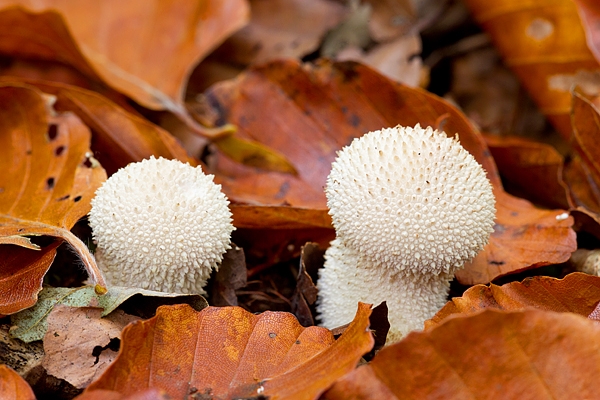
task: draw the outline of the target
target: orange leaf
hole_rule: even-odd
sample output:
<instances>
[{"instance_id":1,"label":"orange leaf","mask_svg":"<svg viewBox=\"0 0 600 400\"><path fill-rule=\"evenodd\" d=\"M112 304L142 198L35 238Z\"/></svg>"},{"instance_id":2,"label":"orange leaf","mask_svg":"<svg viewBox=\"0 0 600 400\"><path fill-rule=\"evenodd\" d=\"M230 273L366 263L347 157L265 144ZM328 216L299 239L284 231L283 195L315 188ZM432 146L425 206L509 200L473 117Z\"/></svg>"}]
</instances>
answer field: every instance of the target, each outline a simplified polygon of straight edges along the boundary
<instances>
[{"instance_id":1,"label":"orange leaf","mask_svg":"<svg viewBox=\"0 0 600 400\"><path fill-rule=\"evenodd\" d=\"M48 270L56 255L56 249L61 242L57 240L52 244L43 248L39 251L33 251L23 247L4 244L0 244L0 315L9 315L34 305L37 301L37 295L42 289L42 284L43 278Z\"/></svg>"},{"instance_id":2,"label":"orange leaf","mask_svg":"<svg viewBox=\"0 0 600 400\"><path fill-rule=\"evenodd\" d=\"M373 347L373 339L368 330L370 305L360 304L356 318L345 333L336 342L328 329L317 327L303 328L290 313L270 312L254 315L238 307L208 307L198 313L187 305L165 306L159 308L155 317L143 322L130 324L122 333L122 347L118 356L101 377L87 388L88 393L100 389L116 390L123 394L131 394L147 388L162 389L173 398L184 398L189 395L209 395L215 398L247 397L260 395L271 398L314 399L338 378L354 369L361 356Z\"/></svg>"},{"instance_id":3,"label":"orange leaf","mask_svg":"<svg viewBox=\"0 0 600 400\"><path fill-rule=\"evenodd\" d=\"M573 84L582 85L589 94L596 94L594 75L600 72L598 63L586 45L586 37L574 3L570 0L499 0L492 2L485 0L467 0L466 2L475 18L490 35L505 62L515 73L543 113L550 119L562 135L568 139L571 133L569 117L571 99L570 90Z\"/></svg>"},{"instance_id":4,"label":"orange leaf","mask_svg":"<svg viewBox=\"0 0 600 400\"><path fill-rule=\"evenodd\" d=\"M18 374L6 365L0 365L0 398L4 400L35 400L35 396L31 388L24 379L19 376Z\"/></svg>"},{"instance_id":5,"label":"orange leaf","mask_svg":"<svg viewBox=\"0 0 600 400\"><path fill-rule=\"evenodd\" d=\"M75 398L77 400L170 400L171 398L167 396L164 392L153 389L149 389L142 391L129 395L123 395L116 391L106 390L97 390L85 392Z\"/></svg>"},{"instance_id":6,"label":"orange leaf","mask_svg":"<svg viewBox=\"0 0 600 400\"><path fill-rule=\"evenodd\" d=\"M538 210L529 202L510 196L503 191L496 167L481 135L457 109L442 99L425 91L398 84L365 66L353 63L323 63L317 66L303 66L299 62L289 60L275 62L248 70L237 79L216 85L207 92L207 98L222 114L222 119L237 125L240 137L264 143L290 160L298 172L297 176L259 170L236 164L220 154L213 172L232 202L231 207L236 227L279 228L331 227L323 187L337 151L366 132L396 125L413 126L418 123L443 129L451 136L458 134L462 145L483 165L495 189L498 212L496 230L484 252L458 276L462 283L485 283L500 275L537 266L566 261L576 246L572 218L557 220L563 210L548 211Z\"/></svg>"},{"instance_id":7,"label":"orange leaf","mask_svg":"<svg viewBox=\"0 0 600 400\"><path fill-rule=\"evenodd\" d=\"M109 175L130 163L140 161L151 156L180 160L196 167L197 161L190 157L176 139L168 132L144 119L125 110L107 98L95 92L65 84L27 79L19 79L24 83L34 86L45 93L52 94L58 98L53 108L59 111L70 111L76 114L94 133L92 145L95 154ZM9 82L15 78L0 78L0 85L5 81Z\"/></svg>"},{"instance_id":8,"label":"orange leaf","mask_svg":"<svg viewBox=\"0 0 600 400\"><path fill-rule=\"evenodd\" d=\"M28 11L14 7L3 11L0 24L5 27L8 20L14 28L3 38L5 50L11 50L18 54L47 58L73 64L78 69L93 76L99 76L111 86L150 109L166 109L179 114L186 114L182 99L186 81L194 66L217 45L247 22L249 10L246 0L208 1L182 0L149 2L141 0L124 3L115 1L87 1L69 2L55 0L35 1L22 0L17 2ZM14 5L15 1L5 0L0 2L0 6Z\"/></svg>"},{"instance_id":9,"label":"orange leaf","mask_svg":"<svg viewBox=\"0 0 600 400\"><path fill-rule=\"evenodd\" d=\"M91 200L96 190L106 178L106 173L89 152L90 132L73 114L48 116L42 95L36 89L22 86L0 86L0 147L4 153L0 160L0 243L18 244L33 249L38 248L25 237L45 235L62 239L70 244L81 258L93 281L104 288L103 279L86 245L68 230L79 220L89 212ZM14 238L21 238L20 244Z\"/></svg>"},{"instance_id":10,"label":"orange leaf","mask_svg":"<svg viewBox=\"0 0 600 400\"><path fill-rule=\"evenodd\" d=\"M573 92L571 119L573 130L572 137L576 155L566 169L565 178L570 190L572 207L584 207L595 213L600 213L600 162L598 158L600 151L600 146L598 142L598 135L600 135L600 113L597 107L576 87Z\"/></svg>"},{"instance_id":11,"label":"orange leaf","mask_svg":"<svg viewBox=\"0 0 600 400\"><path fill-rule=\"evenodd\" d=\"M499 286L492 284L488 286L478 285L471 287L460 297L453 298L430 320L425 323L426 329L437 325L450 315L457 314L471 315L488 308L510 311L518 311L527 308L533 308L550 311L575 313L587 317L594 309L596 305L600 300L600 278L582 273L572 273L562 279L540 276L526 279L522 282L512 282Z\"/></svg>"},{"instance_id":12,"label":"orange leaf","mask_svg":"<svg viewBox=\"0 0 600 400\"><path fill-rule=\"evenodd\" d=\"M380 351L368 365L361 367L339 380L322 398L328 399L422 399L461 398L552 399L597 398L597 377L600 372L600 325L579 315L535 310L509 313L495 310L485 310L480 313L467 317L453 318L428 331L411 333L404 340Z\"/></svg>"}]
</instances>

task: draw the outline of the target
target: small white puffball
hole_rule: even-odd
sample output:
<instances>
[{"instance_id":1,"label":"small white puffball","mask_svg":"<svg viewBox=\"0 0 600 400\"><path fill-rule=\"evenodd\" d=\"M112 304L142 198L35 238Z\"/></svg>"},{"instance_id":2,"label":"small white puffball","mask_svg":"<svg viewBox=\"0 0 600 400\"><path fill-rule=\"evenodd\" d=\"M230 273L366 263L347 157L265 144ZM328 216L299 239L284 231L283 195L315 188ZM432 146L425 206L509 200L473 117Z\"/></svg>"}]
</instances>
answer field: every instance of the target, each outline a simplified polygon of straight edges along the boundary
<instances>
[{"instance_id":1,"label":"small white puffball","mask_svg":"<svg viewBox=\"0 0 600 400\"><path fill-rule=\"evenodd\" d=\"M96 259L109 284L116 286L127 286L172 293L193 294L205 294L203 288L213 268L217 268L226 250L230 248L230 236L234 229L227 198L213 181L213 176L204 174L200 167L194 167L176 160L152 158L131 164L115 172L97 191L88 217L97 246Z\"/></svg>"},{"instance_id":2,"label":"small white puffball","mask_svg":"<svg viewBox=\"0 0 600 400\"><path fill-rule=\"evenodd\" d=\"M344 245L357 251L365 258L385 268L434 273L453 272L470 260L487 244L494 225L495 201L491 185L482 166L460 145L459 141L429 127L424 130L418 125L413 128L400 126L367 133L340 151L327 180L326 189L327 200L336 233Z\"/></svg>"},{"instance_id":3,"label":"small white puffball","mask_svg":"<svg viewBox=\"0 0 600 400\"><path fill-rule=\"evenodd\" d=\"M358 252L344 246L339 239L335 239L325 253L325 267L320 269L318 283L319 295L317 303L317 309L322 326L331 329L351 322L356 312L358 301L375 305L385 301L387 303L390 326L386 342L388 344L396 342L413 330L422 329L424 321L430 319L445 304L452 276L445 273L440 275L424 274L408 274L403 271L388 268L382 269L374 268L369 261L362 259Z\"/></svg>"}]
</instances>

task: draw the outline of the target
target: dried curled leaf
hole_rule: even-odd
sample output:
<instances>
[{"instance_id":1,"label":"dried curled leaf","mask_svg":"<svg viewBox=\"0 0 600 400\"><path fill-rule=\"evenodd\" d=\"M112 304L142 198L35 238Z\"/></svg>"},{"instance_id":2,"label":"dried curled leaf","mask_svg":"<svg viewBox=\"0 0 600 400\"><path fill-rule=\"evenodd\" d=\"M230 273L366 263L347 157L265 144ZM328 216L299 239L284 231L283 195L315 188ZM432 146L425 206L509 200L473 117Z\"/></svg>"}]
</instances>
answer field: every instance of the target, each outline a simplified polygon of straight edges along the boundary
<instances>
[{"instance_id":1,"label":"dried curled leaf","mask_svg":"<svg viewBox=\"0 0 600 400\"><path fill-rule=\"evenodd\" d=\"M150 388L162 389L173 398L184 398L189 395L210 396L214 398L236 398L256 396L274 398L314 399L338 378L352 370L363 354L369 351L373 344L373 338L368 330L370 306L360 303L356 318L342 337L336 341L328 329L317 327L303 328L290 313L270 312L254 315L238 307L209 307L197 313L186 305L159 308L155 318L129 325L122 333L122 347L118 357L98 380L92 383L85 391L92 393L99 389L114 390L126 395Z\"/></svg>"},{"instance_id":2,"label":"dried curled leaf","mask_svg":"<svg viewBox=\"0 0 600 400\"><path fill-rule=\"evenodd\" d=\"M492 284L488 286L482 285L477 285L470 288L460 297L455 297L449 302L430 320L425 323L426 329L436 326L448 317L455 314L472 315L484 309L495 309L507 311L517 311L530 308L559 312L572 312L587 317L594 309L600 299L600 278L581 273L573 273L568 275L563 279L541 276L526 279L522 282L512 282L499 286Z\"/></svg>"},{"instance_id":3,"label":"dried curled leaf","mask_svg":"<svg viewBox=\"0 0 600 400\"><path fill-rule=\"evenodd\" d=\"M84 243L69 231L74 224L90 211L90 202L96 190L106 178L106 172L90 154L90 132L75 115L69 114L49 115L41 93L35 88L23 86L0 86L0 146L3 150L3 155L0 159L0 212L0 243L18 244L31 249L38 248L26 237L44 235L58 238L69 243L81 258L92 280L101 287L106 286L92 256Z\"/></svg>"},{"instance_id":4,"label":"dried curled leaf","mask_svg":"<svg viewBox=\"0 0 600 400\"><path fill-rule=\"evenodd\" d=\"M485 310L469 317L454 317L428 331L411 333L404 340L380 351L370 364L361 367L340 379L322 398L329 399L405 399L476 398L552 399L597 398L597 377L600 372L600 325L579 315L536 310L509 313L496 310Z\"/></svg>"}]
</instances>

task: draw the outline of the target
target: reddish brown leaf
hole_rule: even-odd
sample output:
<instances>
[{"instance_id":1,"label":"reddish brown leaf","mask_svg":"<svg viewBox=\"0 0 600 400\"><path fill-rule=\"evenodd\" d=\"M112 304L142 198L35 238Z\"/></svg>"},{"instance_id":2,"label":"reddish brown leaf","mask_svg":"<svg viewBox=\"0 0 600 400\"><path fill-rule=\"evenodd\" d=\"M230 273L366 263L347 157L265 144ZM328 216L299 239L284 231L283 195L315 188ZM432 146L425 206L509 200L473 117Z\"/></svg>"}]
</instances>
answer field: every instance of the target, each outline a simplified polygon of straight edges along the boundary
<instances>
[{"instance_id":1,"label":"reddish brown leaf","mask_svg":"<svg viewBox=\"0 0 600 400\"><path fill-rule=\"evenodd\" d=\"M505 62L515 73L543 113L550 119L562 135L568 139L572 133L569 117L571 99L570 90L573 84L581 85L587 93L594 94L598 92L594 77L600 70L598 63L586 45L585 33L579 18L575 4L569 0L543 0L525 2L520 0L500 0L492 2L485 0L467 0L466 2L475 18L490 35Z\"/></svg>"},{"instance_id":2,"label":"reddish brown leaf","mask_svg":"<svg viewBox=\"0 0 600 400\"><path fill-rule=\"evenodd\" d=\"M339 380L322 398L328 399L440 399L444 398L535 399L597 398L597 376L600 372L600 325L579 315L535 310L509 313L495 310L485 310L469 317L453 318L428 331L411 333L399 343L385 348L378 353L370 364L361 367Z\"/></svg>"},{"instance_id":3,"label":"reddish brown leaf","mask_svg":"<svg viewBox=\"0 0 600 400\"><path fill-rule=\"evenodd\" d=\"M570 190L570 199L572 207L584 207L595 213L600 213L600 162L598 158L600 151L600 146L598 142L598 135L600 135L600 113L594 104L577 88L573 92L573 99L571 117L573 129L572 140L576 155L566 167L565 172L565 180Z\"/></svg>"},{"instance_id":4,"label":"reddish brown leaf","mask_svg":"<svg viewBox=\"0 0 600 400\"><path fill-rule=\"evenodd\" d=\"M528 202L512 197L503 191L495 164L480 134L456 108L438 97L422 90L404 86L386 78L367 67L353 63L323 63L317 66L304 66L295 61L280 61L251 69L235 80L216 85L206 95L222 114L223 119L238 126L238 136L267 144L290 160L298 172L297 176L259 170L233 163L220 155L213 172L231 201L235 224L239 227L271 228L331 227L323 189L337 150L369 131L397 125L413 126L418 123L443 129L452 137L458 132L462 145L482 164L495 188L498 212L497 225L489 246L459 277L461 282L470 284L487 282L500 275L541 265L566 261L575 247L575 234L571 228L572 218L556 219L563 211L544 211L536 209Z\"/></svg>"},{"instance_id":5,"label":"reddish brown leaf","mask_svg":"<svg viewBox=\"0 0 600 400\"><path fill-rule=\"evenodd\" d=\"M57 240L52 244L45 247L38 251L28 249L23 247L4 244L0 244L0 315L9 315L34 305L37 301L37 295L42 289L42 284L43 278L48 270L56 255L56 249L61 242Z\"/></svg>"},{"instance_id":6,"label":"reddish brown leaf","mask_svg":"<svg viewBox=\"0 0 600 400\"><path fill-rule=\"evenodd\" d=\"M4 52L45 58L70 63L89 75L99 76L112 87L128 95L144 106L154 109L167 109L179 114L185 114L182 99L187 78L196 63L207 55L219 43L246 23L249 9L246 0L208 1L181 0L167 1L131 1L126 3L107 1L97 2L93 1L71 2L52 0L37 2L24 0L17 2L5 0L0 2L0 6L19 4L26 9L8 8L3 12L0 24L5 27L13 26L5 31L5 35L2 39Z\"/></svg>"},{"instance_id":7,"label":"reddish brown leaf","mask_svg":"<svg viewBox=\"0 0 600 400\"><path fill-rule=\"evenodd\" d=\"M369 305L361 304L353 324L341 338L335 341L330 331L319 327L303 328L290 313L270 312L254 315L238 307L209 307L197 313L186 305L160 307L156 316L150 320L129 325L122 333L122 346L118 357L100 378L88 387L88 393L100 389L116 390L125 395L149 388L162 389L173 398L184 398L189 395L209 395L215 398L247 397L260 395L271 398L314 399L338 378L352 370L362 355L372 347L373 339L368 330Z\"/></svg>"},{"instance_id":8,"label":"reddish brown leaf","mask_svg":"<svg viewBox=\"0 0 600 400\"><path fill-rule=\"evenodd\" d=\"M92 143L92 148L98 159L109 175L130 163L140 161L151 156L178 159L196 166L198 162L188 155L176 139L166 131L144 119L125 110L110 100L95 92L64 84L32 80L22 80L26 84L33 85L45 93L52 94L58 98L53 108L59 111L70 111L76 114L94 133ZM2 84L9 84L11 78L0 78Z\"/></svg>"},{"instance_id":9,"label":"reddish brown leaf","mask_svg":"<svg viewBox=\"0 0 600 400\"><path fill-rule=\"evenodd\" d=\"M24 379L19 376L14 370L5 365L0 365L0 398L4 400L35 400L35 396L31 388Z\"/></svg>"},{"instance_id":10,"label":"reddish brown leaf","mask_svg":"<svg viewBox=\"0 0 600 400\"><path fill-rule=\"evenodd\" d=\"M38 248L25 237L46 235L58 238L69 243L81 258L92 280L101 287L105 286L94 260L84 243L68 230L80 219L88 213L94 192L106 178L105 170L91 157L89 149L90 133L77 117L71 114L48 116L45 104L40 92L33 88L22 86L0 86L0 147L4 153L0 160L0 204L0 243L16 243L14 237L21 237L21 245L31 248Z\"/></svg>"},{"instance_id":11,"label":"reddish brown leaf","mask_svg":"<svg viewBox=\"0 0 600 400\"><path fill-rule=\"evenodd\" d=\"M532 308L550 311L575 313L587 317L594 309L596 305L600 300L600 278L582 273L573 273L562 279L540 276L526 279L522 282L513 282L500 286L492 284L488 286L478 285L470 288L460 297L454 298L449 302L430 320L425 323L426 329L436 326L449 316L455 314L462 314L471 315L488 308L510 311L518 311L527 308Z\"/></svg>"},{"instance_id":12,"label":"reddish brown leaf","mask_svg":"<svg viewBox=\"0 0 600 400\"><path fill-rule=\"evenodd\" d=\"M483 135L504 180L515 191L533 202L549 207L563 208L568 209L569 205L566 192L566 188L562 180L562 174L564 159L552 146L542 143L518 137L513 137L489 135Z\"/></svg>"},{"instance_id":13,"label":"reddish brown leaf","mask_svg":"<svg viewBox=\"0 0 600 400\"><path fill-rule=\"evenodd\" d=\"M154 389L148 389L128 395L124 395L116 391L106 390L97 390L85 392L75 398L77 400L171 400L171 398L162 391Z\"/></svg>"}]
</instances>

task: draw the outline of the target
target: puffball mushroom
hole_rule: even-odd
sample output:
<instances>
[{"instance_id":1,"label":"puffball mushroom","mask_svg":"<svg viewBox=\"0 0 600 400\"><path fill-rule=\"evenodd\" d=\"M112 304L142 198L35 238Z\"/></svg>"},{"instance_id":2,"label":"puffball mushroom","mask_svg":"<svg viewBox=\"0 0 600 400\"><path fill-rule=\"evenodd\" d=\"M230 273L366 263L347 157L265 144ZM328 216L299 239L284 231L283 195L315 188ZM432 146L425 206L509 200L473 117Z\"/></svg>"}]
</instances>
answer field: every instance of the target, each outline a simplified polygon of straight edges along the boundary
<instances>
[{"instance_id":1,"label":"puffball mushroom","mask_svg":"<svg viewBox=\"0 0 600 400\"><path fill-rule=\"evenodd\" d=\"M478 254L488 242L493 229L495 214L495 201L491 185L482 166L454 139L430 127L423 129L418 125L413 128L398 126L368 133L340 151L332 167L325 189L336 237L325 255L325 264L319 273L317 310L323 325L332 328L352 321L358 301L377 304L385 300L388 306L390 326L387 343L395 342L412 330L422 329L424 321L430 318L445 304L450 282L455 272Z\"/></svg>"},{"instance_id":2,"label":"puffball mushroom","mask_svg":"<svg viewBox=\"0 0 600 400\"><path fill-rule=\"evenodd\" d=\"M205 294L203 289L211 272L221 261L226 250L230 248L230 236L234 229L227 199L213 179L213 175L205 175L200 167L194 167L176 160L152 157L140 162L132 163L113 174L97 191L92 203L89 219L97 249L95 255L100 268L110 285L133 287L165 292L188 294Z\"/></svg>"}]
</instances>

